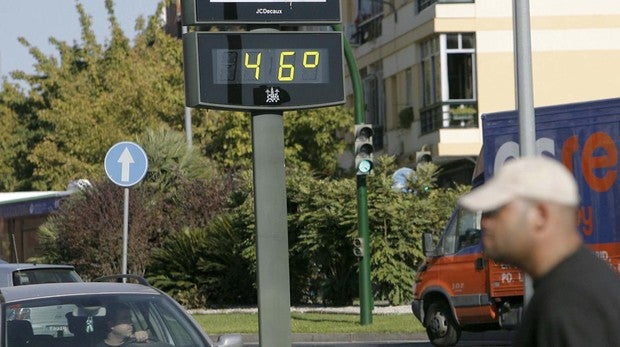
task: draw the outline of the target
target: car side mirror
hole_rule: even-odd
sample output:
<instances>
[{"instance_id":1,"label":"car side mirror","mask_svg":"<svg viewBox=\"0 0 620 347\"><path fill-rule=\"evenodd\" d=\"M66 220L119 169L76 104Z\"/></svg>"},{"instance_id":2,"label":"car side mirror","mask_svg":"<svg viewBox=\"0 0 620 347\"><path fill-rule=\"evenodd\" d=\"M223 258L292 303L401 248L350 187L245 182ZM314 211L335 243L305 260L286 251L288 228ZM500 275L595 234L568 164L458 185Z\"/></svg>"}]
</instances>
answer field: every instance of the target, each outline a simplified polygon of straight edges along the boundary
<instances>
[{"instance_id":1,"label":"car side mirror","mask_svg":"<svg viewBox=\"0 0 620 347\"><path fill-rule=\"evenodd\" d=\"M243 341L241 335L235 334L228 334L224 335L222 335L218 338L217 345L215 346L222 347L243 347Z\"/></svg>"},{"instance_id":2,"label":"car side mirror","mask_svg":"<svg viewBox=\"0 0 620 347\"><path fill-rule=\"evenodd\" d=\"M430 233L424 233L423 235L422 246L423 252L426 257L434 256L435 254L435 246L433 242L432 234Z\"/></svg>"}]
</instances>

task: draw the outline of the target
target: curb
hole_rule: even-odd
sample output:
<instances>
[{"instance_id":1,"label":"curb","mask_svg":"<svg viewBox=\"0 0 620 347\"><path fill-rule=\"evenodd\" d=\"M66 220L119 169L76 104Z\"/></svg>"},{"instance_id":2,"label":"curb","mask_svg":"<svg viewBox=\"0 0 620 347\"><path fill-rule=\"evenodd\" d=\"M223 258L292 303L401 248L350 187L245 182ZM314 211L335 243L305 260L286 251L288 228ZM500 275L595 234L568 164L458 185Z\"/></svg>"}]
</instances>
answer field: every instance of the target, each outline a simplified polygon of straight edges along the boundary
<instances>
[{"instance_id":1,"label":"curb","mask_svg":"<svg viewBox=\"0 0 620 347\"><path fill-rule=\"evenodd\" d=\"M325 313L348 314L356 315L360 314L360 307L358 306L332 307L310 306L308 307L291 307L289 312L312 313ZM238 313L258 313L258 309L255 307L236 307L238 308L215 309L192 309L186 311L191 314L215 314ZM411 305L403 305L399 306L375 306L373 309L372 314L380 315L391 314L412 314Z\"/></svg>"},{"instance_id":2,"label":"curb","mask_svg":"<svg viewBox=\"0 0 620 347\"><path fill-rule=\"evenodd\" d=\"M292 342L296 343L303 342L384 342L399 341L404 342L423 341L427 341L428 339L425 333L390 333L386 334L374 333L353 333L325 334L305 333L303 334L292 334ZM259 334L242 334L243 342L246 343L259 343Z\"/></svg>"}]
</instances>

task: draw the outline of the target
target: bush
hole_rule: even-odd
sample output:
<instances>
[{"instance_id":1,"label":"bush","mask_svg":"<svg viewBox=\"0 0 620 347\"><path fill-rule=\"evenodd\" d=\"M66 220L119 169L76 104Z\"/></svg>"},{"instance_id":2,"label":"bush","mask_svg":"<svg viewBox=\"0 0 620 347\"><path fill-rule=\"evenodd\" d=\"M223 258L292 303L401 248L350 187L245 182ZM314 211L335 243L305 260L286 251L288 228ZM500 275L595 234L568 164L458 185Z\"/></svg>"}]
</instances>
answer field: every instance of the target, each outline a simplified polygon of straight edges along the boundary
<instances>
[{"instance_id":1,"label":"bush","mask_svg":"<svg viewBox=\"0 0 620 347\"><path fill-rule=\"evenodd\" d=\"M151 283L161 289L166 291L187 308L194 308L211 307L225 304L246 305L255 303L254 277L250 270L251 266L249 261L242 256L242 251L243 240L245 236L232 226L230 215L223 215L213 219L207 229L187 229L180 233L171 235L159 248L155 250L151 259L151 267L147 277Z\"/></svg>"}]
</instances>

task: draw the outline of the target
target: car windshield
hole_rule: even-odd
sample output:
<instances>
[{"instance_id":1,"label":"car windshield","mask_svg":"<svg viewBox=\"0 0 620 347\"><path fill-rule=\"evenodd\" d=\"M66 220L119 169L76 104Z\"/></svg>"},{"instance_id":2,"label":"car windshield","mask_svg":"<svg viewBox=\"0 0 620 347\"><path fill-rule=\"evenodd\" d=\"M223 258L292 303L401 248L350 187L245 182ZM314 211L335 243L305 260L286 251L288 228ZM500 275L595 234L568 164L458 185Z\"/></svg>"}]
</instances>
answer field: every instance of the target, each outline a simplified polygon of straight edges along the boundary
<instances>
[{"instance_id":1,"label":"car windshield","mask_svg":"<svg viewBox=\"0 0 620 347\"><path fill-rule=\"evenodd\" d=\"M146 347L155 346L208 346L208 343L180 307L163 295L100 294L96 295L69 296L40 299L3 304L2 313L6 324L3 328L6 347L37 346L69 346L92 347L105 340L114 323L112 319L117 319L120 306L124 311L123 324L130 324L131 336L126 339L130 342L136 332L147 332L148 340L141 343L129 343L122 346L137 345Z\"/></svg>"}]
</instances>

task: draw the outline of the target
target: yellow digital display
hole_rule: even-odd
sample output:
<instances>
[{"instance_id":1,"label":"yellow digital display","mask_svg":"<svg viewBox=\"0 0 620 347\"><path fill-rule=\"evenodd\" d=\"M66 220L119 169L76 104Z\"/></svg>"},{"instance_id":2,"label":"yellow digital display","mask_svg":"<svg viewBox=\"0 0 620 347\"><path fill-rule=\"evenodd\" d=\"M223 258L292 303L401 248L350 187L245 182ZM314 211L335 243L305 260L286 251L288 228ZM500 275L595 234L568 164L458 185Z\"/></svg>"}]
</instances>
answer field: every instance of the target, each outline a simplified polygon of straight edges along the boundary
<instances>
[{"instance_id":1,"label":"yellow digital display","mask_svg":"<svg viewBox=\"0 0 620 347\"><path fill-rule=\"evenodd\" d=\"M213 51L214 57L214 84L261 84L278 82L283 83L329 83L328 51L324 49L297 49L217 49Z\"/></svg>"}]
</instances>

